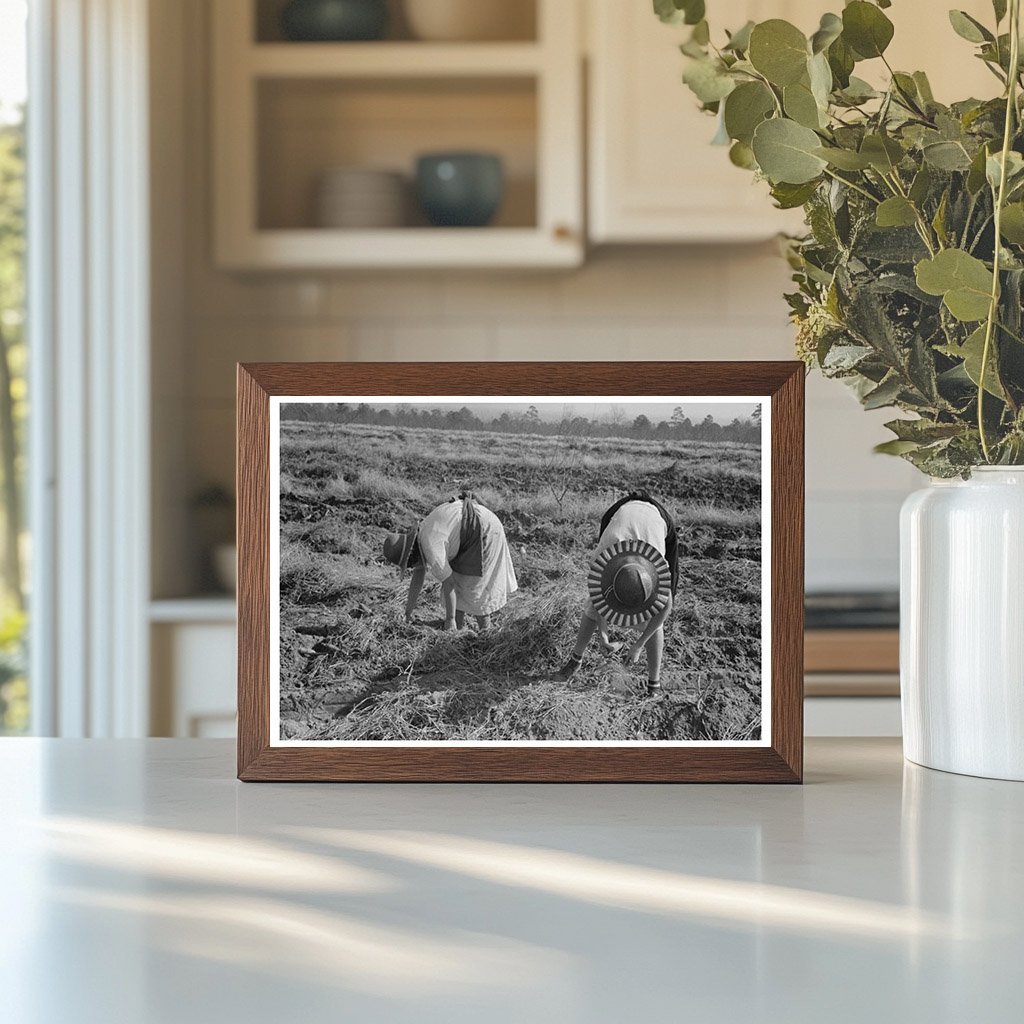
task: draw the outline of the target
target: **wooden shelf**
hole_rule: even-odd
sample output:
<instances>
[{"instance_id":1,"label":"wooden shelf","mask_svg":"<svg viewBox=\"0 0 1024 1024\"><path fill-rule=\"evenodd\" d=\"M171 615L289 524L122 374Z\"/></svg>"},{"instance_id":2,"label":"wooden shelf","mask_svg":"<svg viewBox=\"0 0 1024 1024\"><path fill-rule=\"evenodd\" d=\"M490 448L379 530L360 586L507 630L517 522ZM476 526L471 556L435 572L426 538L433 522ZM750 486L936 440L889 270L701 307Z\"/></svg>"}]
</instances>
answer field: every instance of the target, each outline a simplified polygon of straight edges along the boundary
<instances>
[{"instance_id":1,"label":"wooden shelf","mask_svg":"<svg viewBox=\"0 0 1024 1024\"><path fill-rule=\"evenodd\" d=\"M899 632L894 629L826 629L822 630L806 630L805 635L805 673L820 673L899 674Z\"/></svg>"},{"instance_id":2,"label":"wooden shelf","mask_svg":"<svg viewBox=\"0 0 1024 1024\"><path fill-rule=\"evenodd\" d=\"M415 42L378 43L265 43L252 45L242 59L255 78L281 77L302 79L319 78L401 78L428 76L432 78L461 77L514 77L539 75L543 69L544 57L542 49L536 43L489 43L439 44Z\"/></svg>"},{"instance_id":3,"label":"wooden shelf","mask_svg":"<svg viewBox=\"0 0 1024 1024\"><path fill-rule=\"evenodd\" d=\"M356 268L370 266L412 268L433 265L452 267L570 267L579 264L578 241L568 234L564 239L542 237L534 228L499 228L409 228L374 231L354 231L315 229L259 231L241 239L237 248L225 246L221 249L221 264L228 268L246 269L258 266L288 269L313 269L320 267Z\"/></svg>"}]
</instances>

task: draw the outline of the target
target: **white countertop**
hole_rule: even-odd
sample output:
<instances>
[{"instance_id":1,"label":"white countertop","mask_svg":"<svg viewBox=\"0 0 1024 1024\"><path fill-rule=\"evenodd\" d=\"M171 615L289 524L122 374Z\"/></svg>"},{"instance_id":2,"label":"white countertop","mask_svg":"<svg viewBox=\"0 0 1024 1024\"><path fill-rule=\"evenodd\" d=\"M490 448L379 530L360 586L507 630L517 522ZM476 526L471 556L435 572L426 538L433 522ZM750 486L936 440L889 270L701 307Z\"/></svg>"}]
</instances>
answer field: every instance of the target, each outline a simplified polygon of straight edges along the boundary
<instances>
[{"instance_id":1,"label":"white countertop","mask_svg":"<svg viewBox=\"0 0 1024 1024\"><path fill-rule=\"evenodd\" d=\"M236 782L230 741L0 741L0 990L5 1024L91 1024L389 1022L496 1024L500 1022L787 1022L1016 1022L1024 1011L1024 785L951 776L904 764L894 740L810 740L805 787L647 786L243 785Z\"/></svg>"}]
</instances>

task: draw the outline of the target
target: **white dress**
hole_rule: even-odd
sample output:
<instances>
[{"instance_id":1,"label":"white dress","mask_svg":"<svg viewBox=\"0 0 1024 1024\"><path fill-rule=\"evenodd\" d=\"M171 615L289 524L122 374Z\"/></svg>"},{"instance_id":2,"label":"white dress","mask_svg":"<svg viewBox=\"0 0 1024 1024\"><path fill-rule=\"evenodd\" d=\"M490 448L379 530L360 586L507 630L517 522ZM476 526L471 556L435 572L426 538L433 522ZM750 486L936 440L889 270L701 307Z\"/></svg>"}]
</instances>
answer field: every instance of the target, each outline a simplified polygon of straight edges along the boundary
<instances>
[{"instance_id":1,"label":"white dress","mask_svg":"<svg viewBox=\"0 0 1024 1024\"><path fill-rule=\"evenodd\" d=\"M439 581L454 577L457 611L480 616L489 615L502 609L518 586L509 548L502 524L495 514L472 499L454 499L435 508L421 523L417 537L421 556L429 574Z\"/></svg>"},{"instance_id":2,"label":"white dress","mask_svg":"<svg viewBox=\"0 0 1024 1024\"><path fill-rule=\"evenodd\" d=\"M660 553L665 555L668 536L668 529L665 521L658 509L649 502L640 500L628 501L616 512L601 535L593 557L623 541L636 540L648 543ZM583 612L594 621L600 621L600 617L588 595Z\"/></svg>"}]
</instances>

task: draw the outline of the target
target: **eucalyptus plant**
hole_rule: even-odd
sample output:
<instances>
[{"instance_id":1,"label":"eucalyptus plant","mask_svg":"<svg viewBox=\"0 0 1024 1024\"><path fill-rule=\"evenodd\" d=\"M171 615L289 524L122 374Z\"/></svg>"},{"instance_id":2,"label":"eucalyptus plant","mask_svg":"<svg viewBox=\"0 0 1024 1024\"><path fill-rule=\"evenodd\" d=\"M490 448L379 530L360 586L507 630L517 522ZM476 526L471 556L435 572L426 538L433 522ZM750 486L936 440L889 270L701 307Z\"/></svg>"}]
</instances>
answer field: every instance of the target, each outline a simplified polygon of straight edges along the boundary
<instances>
[{"instance_id":1,"label":"eucalyptus plant","mask_svg":"<svg viewBox=\"0 0 1024 1024\"><path fill-rule=\"evenodd\" d=\"M664 22L690 25L683 79L708 113L718 117L717 142L728 145L732 162L767 180L779 208L803 207L808 232L786 242L797 291L787 296L797 330L797 349L807 365L850 385L866 409L893 407L911 415L886 424L896 437L877 450L902 457L933 477L967 476L979 464L1024 464L1024 142L1020 114L1020 0L995 0L989 26L960 11L949 11L951 25L992 73L999 95L944 104L936 100L924 72L894 70L885 56L895 30L885 11L891 0L851 0L839 14L825 13L810 37L784 19L750 22L713 43L703 0L654 0L655 12ZM856 75L859 64L880 61L889 86L878 90Z\"/></svg>"}]
</instances>

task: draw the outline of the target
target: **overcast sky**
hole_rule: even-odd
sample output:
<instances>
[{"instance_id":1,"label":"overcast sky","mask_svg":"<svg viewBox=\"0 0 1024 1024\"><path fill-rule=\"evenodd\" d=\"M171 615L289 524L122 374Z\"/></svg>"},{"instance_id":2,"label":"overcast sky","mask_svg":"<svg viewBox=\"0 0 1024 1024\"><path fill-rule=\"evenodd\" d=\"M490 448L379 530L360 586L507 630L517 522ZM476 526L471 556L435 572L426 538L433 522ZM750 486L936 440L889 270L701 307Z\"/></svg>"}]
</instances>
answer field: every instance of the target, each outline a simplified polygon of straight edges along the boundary
<instances>
[{"instance_id":1,"label":"overcast sky","mask_svg":"<svg viewBox=\"0 0 1024 1024\"><path fill-rule=\"evenodd\" d=\"M701 402L683 400L667 403L657 402L585 403L566 401L561 398L553 402L540 401L471 403L417 402L402 404L413 404L419 408L436 407L445 412L465 406L481 419L487 421L498 417L506 411L512 414L525 412L531 404L535 404L542 420L557 422L567 417L580 416L603 422L614 415L625 421L631 421L643 413L654 423L669 419L677 405L691 421L702 420L709 414L718 422L726 424L737 418L742 419L751 417L757 402L727 403L715 401ZM398 403L369 403L372 408L397 410Z\"/></svg>"}]
</instances>

